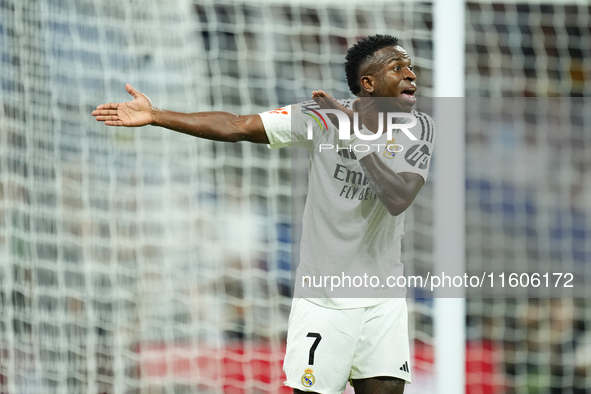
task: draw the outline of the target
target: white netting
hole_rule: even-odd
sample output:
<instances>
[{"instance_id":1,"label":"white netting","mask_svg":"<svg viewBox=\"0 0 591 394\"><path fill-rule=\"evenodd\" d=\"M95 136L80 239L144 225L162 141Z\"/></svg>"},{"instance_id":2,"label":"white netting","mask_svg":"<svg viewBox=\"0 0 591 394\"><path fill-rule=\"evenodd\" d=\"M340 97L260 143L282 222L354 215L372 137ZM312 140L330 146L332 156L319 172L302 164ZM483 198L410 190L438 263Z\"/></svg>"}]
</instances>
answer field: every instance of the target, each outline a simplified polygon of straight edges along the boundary
<instances>
[{"instance_id":1,"label":"white netting","mask_svg":"<svg viewBox=\"0 0 591 394\"><path fill-rule=\"evenodd\" d=\"M289 303L291 153L248 144L224 144L199 141L158 128L113 129L95 123L89 113L99 102L128 100L123 87L127 81L150 96L158 106L184 111L223 110L246 114L274 108L321 88L338 97L348 96L342 65L345 51L359 37L377 33L397 35L416 63L423 96L431 93L431 3L409 2L257 2L0 0L0 393L46 393L275 392L282 389L281 363ZM588 107L575 107L582 121L573 127L573 117L541 106L531 110L538 121L549 112L549 121L569 125L562 134L523 131L518 109L509 124L489 119L487 107L468 119L467 219L468 269L488 270L487 263L524 264L528 269L557 260L588 273L591 211ZM466 96L590 96L591 9L581 2L527 3L467 4ZM591 319L588 300L468 300L468 393L585 393L590 385ZM407 216L404 262L415 270L427 269L432 261L431 185L429 181ZM406 391L417 392L431 380L432 308L428 300L410 300L416 381Z\"/></svg>"},{"instance_id":2,"label":"white netting","mask_svg":"<svg viewBox=\"0 0 591 394\"><path fill-rule=\"evenodd\" d=\"M319 88L341 97L348 94L342 65L346 49L359 37L384 31L399 36L420 67L424 95L430 93L430 6L418 3L367 2L363 4L275 2L106 1L0 0L1 96L0 133L0 393L46 393L275 392L283 390L281 367L289 307L290 195L289 150L269 151L265 146L211 143L157 128L125 129L108 128L93 121L90 112L98 103L129 100L123 85L129 81L161 107L184 111L223 110L246 114L275 108ZM418 221L408 227L407 239L412 242L414 232L429 235L429 228ZM428 262L427 252L416 251L416 257ZM428 190L416 205L428 205Z\"/></svg>"},{"instance_id":3,"label":"white netting","mask_svg":"<svg viewBox=\"0 0 591 394\"><path fill-rule=\"evenodd\" d=\"M467 217L467 271L550 273L573 273L574 282L590 278L591 250L591 134L588 99L575 99L591 95L590 57L591 53L591 8L583 2L555 2L542 4L530 2L489 4L482 2L468 3L466 11L466 96L494 97L489 100L472 100L467 106ZM470 393L587 393L591 384L589 299L498 299L467 299L468 343L468 385ZM549 96L560 96L564 98L542 99ZM506 97L532 97L527 99L514 99Z\"/></svg>"}]
</instances>

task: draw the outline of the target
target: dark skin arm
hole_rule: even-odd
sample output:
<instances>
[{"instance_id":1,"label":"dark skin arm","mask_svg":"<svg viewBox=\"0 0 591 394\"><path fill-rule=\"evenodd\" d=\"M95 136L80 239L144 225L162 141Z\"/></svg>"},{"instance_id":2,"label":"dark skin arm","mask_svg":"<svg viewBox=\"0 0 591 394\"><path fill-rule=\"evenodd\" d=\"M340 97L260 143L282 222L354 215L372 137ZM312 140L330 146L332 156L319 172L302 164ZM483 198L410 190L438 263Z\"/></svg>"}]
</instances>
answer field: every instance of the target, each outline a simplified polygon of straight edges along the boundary
<instances>
[{"instance_id":1,"label":"dark skin arm","mask_svg":"<svg viewBox=\"0 0 591 394\"><path fill-rule=\"evenodd\" d=\"M417 174L408 172L397 173L388 166L384 161L379 158L378 153L373 153L366 156L359 161L362 168L378 198L391 215L397 216L404 212L412 203L418 194L424 183L423 177ZM346 113L352 122L352 112L339 104L330 96L321 90L314 91L312 95L321 108L328 109L338 109Z\"/></svg>"},{"instance_id":2,"label":"dark skin arm","mask_svg":"<svg viewBox=\"0 0 591 394\"><path fill-rule=\"evenodd\" d=\"M407 172L396 173L379 158L377 153L372 153L361 159L360 162L362 168L378 198L386 208L391 215L397 216L404 212L412 203L418 194L424 183L424 179L418 174Z\"/></svg>"},{"instance_id":3,"label":"dark skin arm","mask_svg":"<svg viewBox=\"0 0 591 394\"><path fill-rule=\"evenodd\" d=\"M165 110L154 110L154 120L151 124L169 129L196 137L217 141L230 142L248 141L254 143L268 144L269 140L264 130L264 126L259 115L237 115L226 112L214 112L184 113Z\"/></svg>"},{"instance_id":4,"label":"dark skin arm","mask_svg":"<svg viewBox=\"0 0 591 394\"><path fill-rule=\"evenodd\" d=\"M230 142L247 141L255 143L269 144L260 115L246 115L240 116L225 112L182 113L178 112L163 110L153 107L148 97L134 89L131 85L127 83L126 88L128 93L134 97L132 101L124 103L111 103L99 105L92 113L95 118L109 126L115 126L138 127L150 124L163 127L196 137L213 140ZM418 193L424 182L421 176L411 173L397 173L392 170L374 153L362 159L360 163L378 197L382 203L392 215L398 215L408 208ZM323 91L314 91L313 97L327 98L318 103L324 108L340 109L352 114Z\"/></svg>"},{"instance_id":5,"label":"dark skin arm","mask_svg":"<svg viewBox=\"0 0 591 394\"><path fill-rule=\"evenodd\" d=\"M152 125L159 126L196 137L212 140L230 142L247 141L255 143L269 143L260 115L244 115L240 116L226 112L214 112L184 113L164 110L154 107L148 97L134 89L131 85L127 83L126 88L128 93L134 97L132 101L124 103L109 103L100 105L92 113L96 120L104 122L107 126L115 126L138 127L146 125Z\"/></svg>"}]
</instances>

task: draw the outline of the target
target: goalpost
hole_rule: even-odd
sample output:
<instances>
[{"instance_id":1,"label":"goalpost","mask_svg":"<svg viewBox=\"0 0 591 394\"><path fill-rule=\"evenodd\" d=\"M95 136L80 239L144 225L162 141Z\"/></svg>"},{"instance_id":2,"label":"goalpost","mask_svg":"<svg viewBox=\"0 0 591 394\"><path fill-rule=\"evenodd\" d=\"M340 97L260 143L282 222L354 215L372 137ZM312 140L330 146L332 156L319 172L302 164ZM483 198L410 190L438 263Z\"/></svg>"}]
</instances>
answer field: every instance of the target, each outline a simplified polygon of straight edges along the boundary
<instances>
[{"instance_id":1,"label":"goalpost","mask_svg":"<svg viewBox=\"0 0 591 394\"><path fill-rule=\"evenodd\" d=\"M433 57L434 68L434 121L438 128L434 168L435 173L434 208L434 262L433 267L436 274L446 273L451 276L463 276L466 271L465 252L465 132L464 128L465 110L464 104L465 90L465 0L435 0L433 9L434 23L433 43L434 49ZM465 327L465 290L458 287L451 295L448 290L437 289L433 294L434 298L433 318L434 322L434 362L436 389L437 394L465 393L465 354L463 350L466 342Z\"/></svg>"}]
</instances>

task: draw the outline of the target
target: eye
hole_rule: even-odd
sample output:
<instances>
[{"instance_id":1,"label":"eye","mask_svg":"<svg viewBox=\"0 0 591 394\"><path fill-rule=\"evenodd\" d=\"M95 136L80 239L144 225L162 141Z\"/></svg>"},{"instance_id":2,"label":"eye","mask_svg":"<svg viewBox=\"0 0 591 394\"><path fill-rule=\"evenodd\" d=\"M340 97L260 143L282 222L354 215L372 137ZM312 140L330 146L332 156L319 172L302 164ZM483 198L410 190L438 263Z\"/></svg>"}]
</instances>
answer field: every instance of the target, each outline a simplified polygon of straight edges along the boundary
<instances>
[{"instance_id":1,"label":"eye","mask_svg":"<svg viewBox=\"0 0 591 394\"><path fill-rule=\"evenodd\" d=\"M410 71L414 71L414 66L410 65L408 67Z\"/></svg>"},{"instance_id":2,"label":"eye","mask_svg":"<svg viewBox=\"0 0 591 394\"><path fill-rule=\"evenodd\" d=\"M396 71L400 71L401 69L401 67L399 66L394 66L393 70L394 69Z\"/></svg>"}]
</instances>

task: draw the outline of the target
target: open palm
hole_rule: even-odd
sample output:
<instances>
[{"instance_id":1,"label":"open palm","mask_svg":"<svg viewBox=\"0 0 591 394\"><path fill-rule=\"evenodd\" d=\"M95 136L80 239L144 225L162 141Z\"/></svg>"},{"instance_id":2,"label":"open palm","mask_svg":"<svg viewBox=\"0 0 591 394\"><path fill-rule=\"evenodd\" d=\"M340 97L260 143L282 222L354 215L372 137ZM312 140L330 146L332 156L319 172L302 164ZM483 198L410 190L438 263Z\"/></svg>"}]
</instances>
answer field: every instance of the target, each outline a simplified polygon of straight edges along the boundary
<instances>
[{"instance_id":1,"label":"open palm","mask_svg":"<svg viewBox=\"0 0 591 394\"><path fill-rule=\"evenodd\" d=\"M147 96L134 89L130 84L126 84L126 91L135 98L132 101L124 103L108 103L99 105L92 113L96 120L104 122L107 126L118 126L137 127L150 124L153 120L153 108L151 102Z\"/></svg>"}]
</instances>

